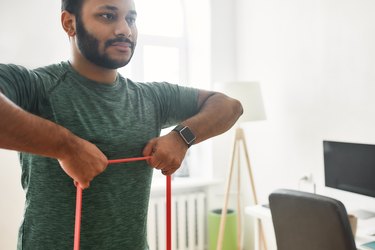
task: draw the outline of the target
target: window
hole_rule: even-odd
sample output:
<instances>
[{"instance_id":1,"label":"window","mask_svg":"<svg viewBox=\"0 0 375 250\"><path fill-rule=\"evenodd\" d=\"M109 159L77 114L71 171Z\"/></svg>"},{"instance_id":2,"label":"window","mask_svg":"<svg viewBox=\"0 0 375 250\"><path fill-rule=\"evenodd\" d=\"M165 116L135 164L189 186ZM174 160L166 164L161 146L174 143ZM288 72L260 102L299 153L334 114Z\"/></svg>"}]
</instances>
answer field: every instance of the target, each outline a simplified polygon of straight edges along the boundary
<instances>
[{"instance_id":1,"label":"window","mask_svg":"<svg viewBox=\"0 0 375 250\"><path fill-rule=\"evenodd\" d=\"M187 42L184 10L182 1L176 0L136 0L136 7L138 11L137 25L139 33L137 47L133 58L131 62L128 66L120 70L120 73L136 81L165 81L173 83L183 84L187 82L187 60L186 56L187 46Z\"/></svg>"}]
</instances>

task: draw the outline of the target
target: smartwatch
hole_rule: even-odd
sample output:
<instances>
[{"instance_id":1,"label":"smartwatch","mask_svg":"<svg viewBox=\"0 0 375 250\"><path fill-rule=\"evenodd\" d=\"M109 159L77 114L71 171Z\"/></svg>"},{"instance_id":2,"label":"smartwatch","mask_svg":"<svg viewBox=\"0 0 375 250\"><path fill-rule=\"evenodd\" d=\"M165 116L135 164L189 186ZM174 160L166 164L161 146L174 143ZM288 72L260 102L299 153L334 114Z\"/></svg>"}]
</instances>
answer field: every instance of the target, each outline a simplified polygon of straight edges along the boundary
<instances>
[{"instance_id":1,"label":"smartwatch","mask_svg":"<svg viewBox=\"0 0 375 250\"><path fill-rule=\"evenodd\" d=\"M193 145L196 139L196 137L192 132L189 127L185 126L180 124L181 125L176 126L172 131L174 131L178 133L185 142L187 144L188 148L192 145Z\"/></svg>"}]
</instances>

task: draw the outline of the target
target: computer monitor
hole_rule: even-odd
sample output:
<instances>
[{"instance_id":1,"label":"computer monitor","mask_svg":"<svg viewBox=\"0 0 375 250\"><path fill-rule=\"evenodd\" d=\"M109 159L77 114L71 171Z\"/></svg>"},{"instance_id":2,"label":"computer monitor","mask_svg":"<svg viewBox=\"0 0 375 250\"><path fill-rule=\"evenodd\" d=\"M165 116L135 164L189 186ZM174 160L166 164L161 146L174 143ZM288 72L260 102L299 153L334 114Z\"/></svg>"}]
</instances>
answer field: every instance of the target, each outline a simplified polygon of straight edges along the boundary
<instances>
[{"instance_id":1,"label":"computer monitor","mask_svg":"<svg viewBox=\"0 0 375 250\"><path fill-rule=\"evenodd\" d=\"M332 141L323 141L324 155L324 162L325 184L328 187L355 193L372 197L375 197L375 145Z\"/></svg>"}]
</instances>

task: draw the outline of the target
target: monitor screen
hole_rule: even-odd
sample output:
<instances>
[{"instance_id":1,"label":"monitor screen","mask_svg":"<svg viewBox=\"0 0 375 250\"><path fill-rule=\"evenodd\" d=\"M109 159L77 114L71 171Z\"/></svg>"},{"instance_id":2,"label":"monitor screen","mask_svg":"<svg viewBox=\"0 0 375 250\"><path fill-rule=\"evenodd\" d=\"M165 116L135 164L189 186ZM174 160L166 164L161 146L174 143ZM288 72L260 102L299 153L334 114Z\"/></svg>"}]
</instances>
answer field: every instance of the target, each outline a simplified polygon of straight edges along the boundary
<instances>
[{"instance_id":1,"label":"monitor screen","mask_svg":"<svg viewBox=\"0 0 375 250\"><path fill-rule=\"evenodd\" d=\"M350 143L327 141L323 141L324 157L325 185L329 187L360 194L375 197L375 145L366 144Z\"/></svg>"}]
</instances>

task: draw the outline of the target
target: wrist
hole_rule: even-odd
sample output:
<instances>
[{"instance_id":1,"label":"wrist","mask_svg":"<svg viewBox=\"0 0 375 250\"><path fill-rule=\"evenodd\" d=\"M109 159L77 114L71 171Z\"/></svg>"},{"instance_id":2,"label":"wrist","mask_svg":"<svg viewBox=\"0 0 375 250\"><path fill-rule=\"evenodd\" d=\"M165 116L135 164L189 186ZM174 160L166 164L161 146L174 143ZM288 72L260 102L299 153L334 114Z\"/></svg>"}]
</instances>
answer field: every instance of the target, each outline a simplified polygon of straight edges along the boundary
<instances>
[{"instance_id":1,"label":"wrist","mask_svg":"<svg viewBox=\"0 0 375 250\"><path fill-rule=\"evenodd\" d=\"M73 155L79 151L82 139L75 135L67 129L63 128L62 129L60 137L60 141L57 142L56 153L56 158L59 159L63 159Z\"/></svg>"},{"instance_id":2,"label":"wrist","mask_svg":"<svg viewBox=\"0 0 375 250\"><path fill-rule=\"evenodd\" d=\"M187 126L180 124L181 125L177 125L172 131L173 132L175 132L182 140L187 146L188 148L194 144L196 140L196 136L195 135L188 126Z\"/></svg>"}]
</instances>

